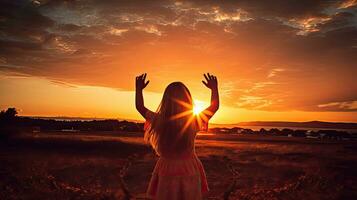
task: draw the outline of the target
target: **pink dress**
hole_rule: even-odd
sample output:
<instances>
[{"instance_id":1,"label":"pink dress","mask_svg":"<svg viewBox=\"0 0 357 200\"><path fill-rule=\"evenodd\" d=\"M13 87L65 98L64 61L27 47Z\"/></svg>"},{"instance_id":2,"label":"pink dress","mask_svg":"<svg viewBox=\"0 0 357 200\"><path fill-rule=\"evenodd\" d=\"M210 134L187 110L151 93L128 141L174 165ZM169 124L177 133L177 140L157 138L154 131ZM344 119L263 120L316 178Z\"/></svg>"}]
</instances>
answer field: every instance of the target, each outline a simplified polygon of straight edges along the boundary
<instances>
[{"instance_id":1,"label":"pink dress","mask_svg":"<svg viewBox=\"0 0 357 200\"><path fill-rule=\"evenodd\" d=\"M204 168L201 162L197 156L194 150L184 155L179 156L181 157L167 155L163 156L160 156L155 166L147 191L147 195L153 199L162 200L168 200L166 199L175 200L198 200L202 199L202 195L208 192L209 190L206 177ZM149 120L145 121L145 127L150 123ZM151 116L147 116L147 119L151 119ZM155 113L149 113L146 115L151 115Z\"/></svg>"}]
</instances>

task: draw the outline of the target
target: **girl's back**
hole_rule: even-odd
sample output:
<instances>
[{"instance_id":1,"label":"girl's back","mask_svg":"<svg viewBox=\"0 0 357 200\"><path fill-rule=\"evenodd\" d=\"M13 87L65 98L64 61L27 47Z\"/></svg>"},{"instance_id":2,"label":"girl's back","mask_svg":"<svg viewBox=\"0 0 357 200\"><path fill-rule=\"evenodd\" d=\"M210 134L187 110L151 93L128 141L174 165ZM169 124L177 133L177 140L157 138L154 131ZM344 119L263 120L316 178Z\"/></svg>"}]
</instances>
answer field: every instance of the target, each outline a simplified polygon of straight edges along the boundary
<instances>
[{"instance_id":1,"label":"girl's back","mask_svg":"<svg viewBox=\"0 0 357 200\"><path fill-rule=\"evenodd\" d=\"M202 82L212 90L211 106L198 115L192 114L193 106L191 94L185 85L180 82L171 83L165 90L163 98L157 111L153 112L145 108L143 100L142 90L149 82L145 82L146 74L136 77L136 107L146 120L145 125L145 140L150 143L160 157L157 162L150 181L147 194L154 199L201 199L203 193L208 192L208 186L204 169L202 163L195 154L194 141L197 132L204 126L217 110L219 104L217 84L217 79L209 74L205 75L207 82Z\"/></svg>"},{"instance_id":2,"label":"girl's back","mask_svg":"<svg viewBox=\"0 0 357 200\"><path fill-rule=\"evenodd\" d=\"M158 160L156 163L147 191L148 196L157 199L170 199L174 200L185 199L202 199L202 193L208 193L208 186L204 169L202 163L197 157L194 150L194 145L183 148L179 148L176 152L174 148L170 151L162 151ZM192 140L190 143L194 144L194 138L195 137L187 137ZM150 121L147 120L145 124L149 126ZM177 145L184 143L181 140Z\"/></svg>"}]
</instances>

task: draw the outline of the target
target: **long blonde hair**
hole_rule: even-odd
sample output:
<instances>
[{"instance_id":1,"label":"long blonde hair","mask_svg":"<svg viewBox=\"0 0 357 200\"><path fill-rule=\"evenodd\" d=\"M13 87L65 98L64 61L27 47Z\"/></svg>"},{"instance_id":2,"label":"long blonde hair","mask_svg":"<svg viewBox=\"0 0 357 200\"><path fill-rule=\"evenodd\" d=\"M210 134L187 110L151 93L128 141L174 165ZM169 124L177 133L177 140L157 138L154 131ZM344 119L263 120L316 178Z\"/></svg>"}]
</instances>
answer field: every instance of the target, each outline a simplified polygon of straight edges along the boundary
<instances>
[{"instance_id":1,"label":"long blonde hair","mask_svg":"<svg viewBox=\"0 0 357 200\"><path fill-rule=\"evenodd\" d=\"M162 155L166 153L180 154L193 149L194 143L194 138L198 129L196 118L193 113L193 102L192 97L187 87L182 82L174 82L169 84L165 90L162 100L150 124L146 129L144 139L152 145L158 155Z\"/></svg>"}]
</instances>

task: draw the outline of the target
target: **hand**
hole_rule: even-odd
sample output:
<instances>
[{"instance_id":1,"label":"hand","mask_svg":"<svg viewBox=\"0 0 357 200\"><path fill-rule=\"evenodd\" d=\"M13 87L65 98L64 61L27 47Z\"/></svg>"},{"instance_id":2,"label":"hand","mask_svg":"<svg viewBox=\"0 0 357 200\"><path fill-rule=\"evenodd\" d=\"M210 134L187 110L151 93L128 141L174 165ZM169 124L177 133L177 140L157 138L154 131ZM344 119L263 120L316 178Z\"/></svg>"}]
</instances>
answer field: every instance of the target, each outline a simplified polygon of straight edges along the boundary
<instances>
[{"instance_id":1,"label":"hand","mask_svg":"<svg viewBox=\"0 0 357 200\"><path fill-rule=\"evenodd\" d=\"M204 74L205 80L206 78L207 83L204 81L202 81L205 86L212 90L217 89L218 85L216 76L210 75L208 72L206 76L206 74Z\"/></svg>"},{"instance_id":2,"label":"hand","mask_svg":"<svg viewBox=\"0 0 357 200\"><path fill-rule=\"evenodd\" d=\"M141 75L136 77L136 89L138 90L142 90L148 85L149 81L149 79L146 83L145 81L146 77L147 74L145 73Z\"/></svg>"}]
</instances>

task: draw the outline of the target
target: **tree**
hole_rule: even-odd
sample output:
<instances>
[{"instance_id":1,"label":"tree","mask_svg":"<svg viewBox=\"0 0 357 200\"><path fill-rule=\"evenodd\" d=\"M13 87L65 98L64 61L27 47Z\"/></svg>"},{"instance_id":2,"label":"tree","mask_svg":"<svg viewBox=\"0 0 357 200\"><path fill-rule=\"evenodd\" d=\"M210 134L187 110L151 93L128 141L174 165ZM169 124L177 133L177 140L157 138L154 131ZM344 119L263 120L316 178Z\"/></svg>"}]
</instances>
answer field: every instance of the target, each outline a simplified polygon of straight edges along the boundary
<instances>
[{"instance_id":1,"label":"tree","mask_svg":"<svg viewBox=\"0 0 357 200\"><path fill-rule=\"evenodd\" d=\"M19 129L16 125L17 118L16 117L16 116L18 113L16 109L17 108L8 108L6 111L4 110L0 112L0 141L8 139L20 133Z\"/></svg>"},{"instance_id":2,"label":"tree","mask_svg":"<svg viewBox=\"0 0 357 200\"><path fill-rule=\"evenodd\" d=\"M8 108L5 112L4 110L0 112L0 118L5 119L11 119L15 118L18 113L16 108Z\"/></svg>"}]
</instances>

